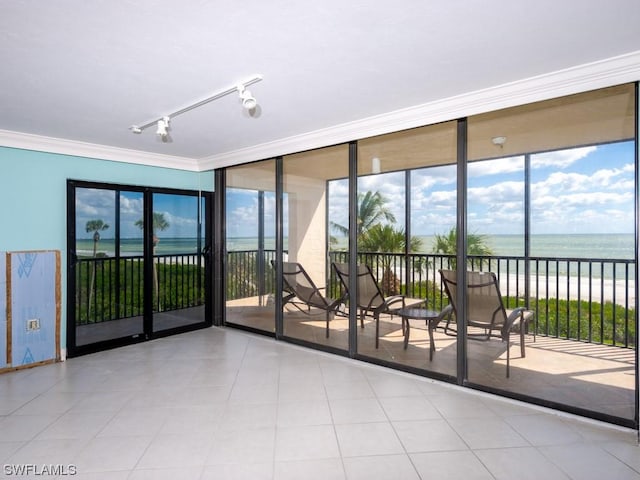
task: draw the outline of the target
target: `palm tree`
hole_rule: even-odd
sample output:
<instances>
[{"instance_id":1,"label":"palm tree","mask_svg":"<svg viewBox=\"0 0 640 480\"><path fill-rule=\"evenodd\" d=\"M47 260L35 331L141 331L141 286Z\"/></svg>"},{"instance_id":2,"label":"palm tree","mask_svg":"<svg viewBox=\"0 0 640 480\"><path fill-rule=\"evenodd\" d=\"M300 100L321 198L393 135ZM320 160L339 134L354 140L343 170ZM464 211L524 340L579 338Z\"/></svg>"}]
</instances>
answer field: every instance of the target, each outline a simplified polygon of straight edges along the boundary
<instances>
[{"instance_id":1,"label":"palm tree","mask_svg":"<svg viewBox=\"0 0 640 480\"><path fill-rule=\"evenodd\" d=\"M101 237L100 232L109 228L109 225L100 219L86 221L85 228L87 233L93 232L93 258L91 275L90 280L87 316L89 320L95 283L95 273L96 269L95 260L97 253L98 244Z\"/></svg>"},{"instance_id":2,"label":"palm tree","mask_svg":"<svg viewBox=\"0 0 640 480\"><path fill-rule=\"evenodd\" d=\"M383 220L390 223L395 223L396 219L392 212L385 204L389 201L379 192L366 191L368 192L358 194L357 223L357 238L360 239L365 232L373 226L382 222ZM346 237L349 233L349 228L335 223L331 221L331 227Z\"/></svg>"},{"instance_id":3,"label":"palm tree","mask_svg":"<svg viewBox=\"0 0 640 480\"><path fill-rule=\"evenodd\" d=\"M154 258L153 265L153 271L154 291L158 304L158 310L160 309L159 300L159 290L157 269L155 259L155 250L159 240L157 233L159 231L163 231L169 228L170 224L164 217L164 213L158 212L153 212L152 230L153 240L153 254ZM144 229L144 223L143 219L139 219L134 224L142 230Z\"/></svg>"},{"instance_id":4,"label":"palm tree","mask_svg":"<svg viewBox=\"0 0 640 480\"><path fill-rule=\"evenodd\" d=\"M442 235L436 234L435 237L435 243L433 248L433 252L442 254L453 255L457 254L457 231L456 227L452 227L447 234ZM486 242L486 236L478 234L470 233L467 236L467 255L492 256L493 252ZM451 267L455 269L456 263L455 258L451 260Z\"/></svg>"},{"instance_id":5,"label":"palm tree","mask_svg":"<svg viewBox=\"0 0 640 480\"><path fill-rule=\"evenodd\" d=\"M397 229L388 224L384 225L379 223L370 227L362 236L359 243L359 248L361 251L381 253L381 262L383 266L383 275L381 285L383 292L388 295L396 295L400 293L400 281L391 267L393 257L392 253L404 253L406 245L406 237L405 232L402 228ZM417 237L411 237L409 245L409 250L414 252L420 250L422 246L422 240Z\"/></svg>"},{"instance_id":6,"label":"palm tree","mask_svg":"<svg viewBox=\"0 0 640 480\"><path fill-rule=\"evenodd\" d=\"M381 286L385 294L398 294L400 289L400 282L391 267L393 253L400 253L405 251L406 239L404 230L394 228L391 224L396 223L396 218L387 205L388 199L379 192L366 191L368 192L358 194L357 221L357 239L359 251L376 253L382 253L381 260L383 267L383 275ZM413 236L410 240L410 251L418 251L421 247L421 240ZM332 222L330 226L345 236L349 233L349 228Z\"/></svg>"},{"instance_id":7,"label":"palm tree","mask_svg":"<svg viewBox=\"0 0 640 480\"><path fill-rule=\"evenodd\" d=\"M164 217L164 213L158 212L153 212L152 230L153 238L153 246L155 250L155 248L159 242L159 238L157 236L157 231L163 231L169 228L171 226ZM139 219L134 224L142 230L144 227L144 223L143 219Z\"/></svg>"},{"instance_id":8,"label":"palm tree","mask_svg":"<svg viewBox=\"0 0 640 480\"><path fill-rule=\"evenodd\" d=\"M87 233L94 232L93 235L94 246L93 247L93 258L95 258L97 254L97 248L99 241L101 237L99 232L108 229L110 226L100 219L96 219L87 221L85 227Z\"/></svg>"}]
</instances>

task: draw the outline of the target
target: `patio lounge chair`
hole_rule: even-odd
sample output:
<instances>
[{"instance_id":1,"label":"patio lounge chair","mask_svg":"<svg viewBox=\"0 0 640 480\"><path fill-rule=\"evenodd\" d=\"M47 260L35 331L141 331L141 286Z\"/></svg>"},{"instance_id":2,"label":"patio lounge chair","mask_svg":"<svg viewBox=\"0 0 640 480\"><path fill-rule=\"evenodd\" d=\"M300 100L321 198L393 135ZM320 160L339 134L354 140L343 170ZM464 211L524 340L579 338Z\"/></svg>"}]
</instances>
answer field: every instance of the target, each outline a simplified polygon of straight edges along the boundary
<instances>
[{"instance_id":1,"label":"patio lounge chair","mask_svg":"<svg viewBox=\"0 0 640 480\"><path fill-rule=\"evenodd\" d=\"M324 296L305 270L300 263L292 262L282 262L282 268L284 297L283 298L283 307L287 304L292 305L305 314L311 314L311 309L314 308L324 310L326 315L326 337L329 338L329 322L334 314L339 314L340 309L343 304L343 298L334 299Z\"/></svg>"},{"instance_id":2,"label":"patio lounge chair","mask_svg":"<svg viewBox=\"0 0 640 480\"><path fill-rule=\"evenodd\" d=\"M418 305L424 302L424 299L409 298L401 295L397 295L385 297L376 280L371 269L368 265L361 264L357 266L357 287L358 297L355 303L360 313L361 328L364 328L364 318L368 313L374 318L376 326L375 339L375 347L378 348L379 344L379 325L380 315L384 313L393 314L399 310L408 306L414 305ZM332 264L347 296L349 289L349 268L347 263L339 263L335 262ZM402 327L403 329L403 335L405 326L403 321ZM351 298L349 302L354 302Z\"/></svg>"},{"instance_id":3,"label":"patio lounge chair","mask_svg":"<svg viewBox=\"0 0 640 480\"><path fill-rule=\"evenodd\" d=\"M477 327L484 330L484 334L468 334L468 338L473 339L488 340L492 337L498 337L507 343L507 354L506 377L509 378L510 358L510 336L512 332L518 332L520 336L521 357L525 357L525 346L524 335L528 328L528 323L535 317L535 312L521 307L514 309L505 309L496 275L492 272L481 272L467 271L467 280L466 296L467 304L467 326ZM439 270L443 282L450 302L457 316L457 287L456 270Z\"/></svg>"}]
</instances>

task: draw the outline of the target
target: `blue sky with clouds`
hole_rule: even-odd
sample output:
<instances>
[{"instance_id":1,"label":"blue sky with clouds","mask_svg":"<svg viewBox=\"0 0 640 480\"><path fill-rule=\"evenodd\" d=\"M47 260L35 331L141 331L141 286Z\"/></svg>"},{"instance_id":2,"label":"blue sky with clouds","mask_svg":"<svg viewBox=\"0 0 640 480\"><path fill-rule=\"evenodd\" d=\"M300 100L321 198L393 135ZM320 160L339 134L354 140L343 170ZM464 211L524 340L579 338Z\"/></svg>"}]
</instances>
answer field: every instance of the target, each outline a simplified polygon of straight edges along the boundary
<instances>
[{"instance_id":1,"label":"blue sky with clouds","mask_svg":"<svg viewBox=\"0 0 640 480\"><path fill-rule=\"evenodd\" d=\"M76 226L77 238L92 238L93 232L85 232L86 221L100 219L110 226L100 234L103 239L114 238L115 234L115 216L116 194L113 190L78 188L76 192ZM157 193L153 195L154 211L163 214L169 226L161 235L169 238L193 238L197 236L198 220L198 197L192 196L163 194ZM143 217L143 194L139 192L129 192L123 191L120 195L120 218L121 238L142 238L142 231L134 224Z\"/></svg>"},{"instance_id":2,"label":"blue sky with clouds","mask_svg":"<svg viewBox=\"0 0 640 480\"><path fill-rule=\"evenodd\" d=\"M613 143L531 155L532 234L599 233L634 233L634 161L633 142ZM482 234L516 234L524 232L524 156L469 163L468 173L468 222L470 231ZM433 235L447 232L456 223L456 171L454 165L414 170L411 174L412 235ZM87 220L99 218L112 226L102 233L103 238L112 238L115 232L115 194L112 190L78 189L76 206L78 238L91 238L84 231ZM256 237L258 230L258 198L256 190L230 189L227 198L227 236L232 237ZM163 213L171 227L163 233L168 237L194 237L197 231L197 198L156 194L154 210ZM405 187L403 171L359 177L359 191L380 191L388 200L388 205L395 215L398 227L404 227ZM137 238L142 234L134 223L142 217L142 193L124 191L121 196L122 238ZM329 220L342 225L348 225L348 183L346 179L329 182ZM273 192L265 192L265 235L271 238L275 233L275 197Z\"/></svg>"},{"instance_id":3,"label":"blue sky with clouds","mask_svg":"<svg viewBox=\"0 0 640 480\"><path fill-rule=\"evenodd\" d=\"M634 159L632 142L619 143L536 154L531 156L531 226L533 234L608 233L634 233ZM524 230L524 156L519 156L470 163L468 170L468 219L469 231L481 234L522 234ZM454 165L416 170L412 172L411 211L412 235L429 235L445 233L456 224L456 170ZM388 200L388 205L398 220L397 226L404 227L404 176L401 171L359 178L359 191L380 191ZM346 226L347 181L335 181L330 186L330 220Z\"/></svg>"}]
</instances>

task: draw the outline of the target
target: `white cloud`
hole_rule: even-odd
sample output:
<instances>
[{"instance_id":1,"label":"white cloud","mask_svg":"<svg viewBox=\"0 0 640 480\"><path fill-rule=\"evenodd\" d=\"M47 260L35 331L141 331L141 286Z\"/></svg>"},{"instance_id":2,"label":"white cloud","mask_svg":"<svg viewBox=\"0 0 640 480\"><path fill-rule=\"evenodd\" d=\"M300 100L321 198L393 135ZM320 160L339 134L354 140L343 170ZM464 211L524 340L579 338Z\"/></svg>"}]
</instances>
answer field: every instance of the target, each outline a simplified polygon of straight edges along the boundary
<instances>
[{"instance_id":1,"label":"white cloud","mask_svg":"<svg viewBox=\"0 0 640 480\"><path fill-rule=\"evenodd\" d=\"M561 168L559 169L565 168L594 152L599 148L591 145L590 147L575 148L564 150L555 151L537 154L533 155L531 163L532 168L550 167Z\"/></svg>"},{"instance_id":2,"label":"white cloud","mask_svg":"<svg viewBox=\"0 0 640 480\"><path fill-rule=\"evenodd\" d=\"M76 216L91 216L98 219L110 218L114 216L115 208L115 191L100 189L92 189L78 188L76 191Z\"/></svg>"},{"instance_id":3,"label":"white cloud","mask_svg":"<svg viewBox=\"0 0 640 480\"><path fill-rule=\"evenodd\" d=\"M470 162L468 166L468 176L481 176L521 172L524 170L524 156L518 156L516 157L506 157L493 160Z\"/></svg>"},{"instance_id":4,"label":"white cloud","mask_svg":"<svg viewBox=\"0 0 640 480\"><path fill-rule=\"evenodd\" d=\"M121 215L135 215L141 218L143 210L143 200L141 196L136 198L130 198L121 194L120 199L120 209Z\"/></svg>"},{"instance_id":5,"label":"white cloud","mask_svg":"<svg viewBox=\"0 0 640 480\"><path fill-rule=\"evenodd\" d=\"M548 210L565 210L571 207L579 207L584 208L588 206L609 205L617 205L628 204L633 201L633 192L620 193L600 192L580 192L576 193L554 195L534 196L532 200L532 205L534 208Z\"/></svg>"},{"instance_id":6,"label":"white cloud","mask_svg":"<svg viewBox=\"0 0 640 480\"><path fill-rule=\"evenodd\" d=\"M633 191L634 180L628 176L629 171L626 167L621 169L601 169L591 174L555 172L542 181L533 183L532 186L532 196L534 199L549 195L558 196L566 192L578 193L583 192L586 194L597 196L600 191L616 191L629 192Z\"/></svg>"},{"instance_id":7,"label":"white cloud","mask_svg":"<svg viewBox=\"0 0 640 480\"><path fill-rule=\"evenodd\" d=\"M341 180L337 181L330 182L329 187L329 193L331 197L348 197L349 189L349 185L348 181Z\"/></svg>"},{"instance_id":8,"label":"white cloud","mask_svg":"<svg viewBox=\"0 0 640 480\"><path fill-rule=\"evenodd\" d=\"M468 201L471 206L476 203L501 206L511 202L517 202L521 205L524 200L523 196L524 186L524 182L507 181L494 184L489 187L477 187L468 189Z\"/></svg>"},{"instance_id":9,"label":"white cloud","mask_svg":"<svg viewBox=\"0 0 640 480\"><path fill-rule=\"evenodd\" d=\"M252 196L249 196L250 202L248 205L242 205L227 211L227 235L231 237L246 236L253 236L257 235L258 229L258 200L254 191ZM234 195L236 192L234 189Z\"/></svg>"},{"instance_id":10,"label":"white cloud","mask_svg":"<svg viewBox=\"0 0 640 480\"><path fill-rule=\"evenodd\" d=\"M445 166L422 169L413 171L411 177L412 186L416 189L430 189L437 185L451 185L455 186L457 180L456 175L456 165L447 165Z\"/></svg>"},{"instance_id":11,"label":"white cloud","mask_svg":"<svg viewBox=\"0 0 640 480\"><path fill-rule=\"evenodd\" d=\"M192 217L191 218L174 215L170 212L166 211L165 212L161 212L169 225L169 229L168 230L175 233L188 234L191 236L197 236L197 219Z\"/></svg>"},{"instance_id":12,"label":"white cloud","mask_svg":"<svg viewBox=\"0 0 640 480\"><path fill-rule=\"evenodd\" d=\"M447 191L442 190L433 192L426 198L426 202L430 205L436 206L447 206L456 205L456 201L457 195L455 190L451 190Z\"/></svg>"}]
</instances>

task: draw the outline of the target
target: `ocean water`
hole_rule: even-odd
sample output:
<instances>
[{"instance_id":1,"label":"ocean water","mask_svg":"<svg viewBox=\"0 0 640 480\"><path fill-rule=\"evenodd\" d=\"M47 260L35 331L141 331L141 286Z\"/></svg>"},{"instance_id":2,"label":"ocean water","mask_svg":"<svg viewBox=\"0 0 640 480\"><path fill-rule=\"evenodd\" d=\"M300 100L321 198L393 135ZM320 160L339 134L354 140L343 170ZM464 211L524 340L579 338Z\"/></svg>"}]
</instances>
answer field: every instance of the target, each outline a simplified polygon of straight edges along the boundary
<instances>
[{"instance_id":1,"label":"ocean water","mask_svg":"<svg viewBox=\"0 0 640 480\"><path fill-rule=\"evenodd\" d=\"M161 255L168 254L188 254L197 252L197 238L160 238L155 250L157 254ZM122 239L120 242L120 252L121 256L139 256L143 254L143 240L140 238ZM78 256L91 256L93 253L94 243L92 239L77 239L76 244L76 248ZM97 251L111 257L115 256L115 239L101 239L98 244Z\"/></svg>"},{"instance_id":2,"label":"ocean water","mask_svg":"<svg viewBox=\"0 0 640 480\"><path fill-rule=\"evenodd\" d=\"M619 259L630 260L634 258L634 234L585 234L563 235L531 235L531 256L536 257L569 258L602 259ZM524 254L524 241L521 235L486 235L485 242L496 256L520 256ZM161 238L156 248L156 254L184 254L197 252L197 238ZM227 238L227 251L256 250L258 246L257 238L249 237ZM122 255L141 255L143 250L142 239L122 239L120 249ZM93 243L92 239L78 239L76 246L78 253L82 255L92 255ZM115 254L114 239L101 239L98 245L98 251L110 256ZM422 246L419 253L432 253L435 241L435 236L421 236ZM265 238L265 248L269 250L275 249L275 238ZM337 248L342 249L346 247L346 239L339 239ZM287 249L287 242L285 237L285 249Z\"/></svg>"},{"instance_id":3,"label":"ocean water","mask_svg":"<svg viewBox=\"0 0 640 480\"><path fill-rule=\"evenodd\" d=\"M535 257L593 259L611 259L630 260L634 258L634 234L555 234L553 235L531 235L530 256ZM486 244L496 256L524 256L524 238L520 235L485 235L484 239ZM435 243L435 236L418 236L422 243L419 253L432 253ZM346 239L340 237L336 248L345 249L347 244Z\"/></svg>"},{"instance_id":4,"label":"ocean water","mask_svg":"<svg viewBox=\"0 0 640 480\"><path fill-rule=\"evenodd\" d=\"M548 234L546 235L531 235L530 250L530 256L537 257L607 259L634 259L634 234ZM495 256L522 256L524 252L524 238L520 235L487 235L484 239ZM423 241L422 253L432 252L436 237L434 236L420 237Z\"/></svg>"}]
</instances>

